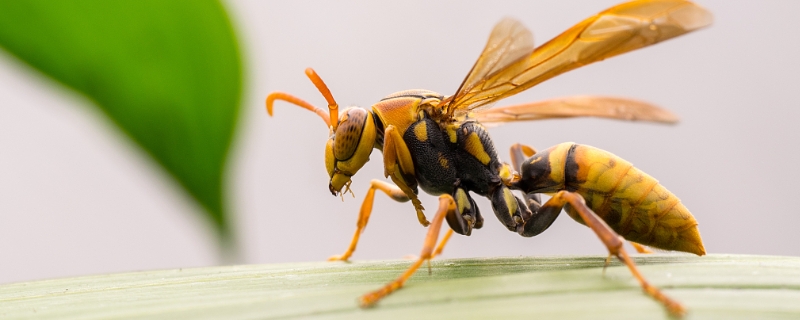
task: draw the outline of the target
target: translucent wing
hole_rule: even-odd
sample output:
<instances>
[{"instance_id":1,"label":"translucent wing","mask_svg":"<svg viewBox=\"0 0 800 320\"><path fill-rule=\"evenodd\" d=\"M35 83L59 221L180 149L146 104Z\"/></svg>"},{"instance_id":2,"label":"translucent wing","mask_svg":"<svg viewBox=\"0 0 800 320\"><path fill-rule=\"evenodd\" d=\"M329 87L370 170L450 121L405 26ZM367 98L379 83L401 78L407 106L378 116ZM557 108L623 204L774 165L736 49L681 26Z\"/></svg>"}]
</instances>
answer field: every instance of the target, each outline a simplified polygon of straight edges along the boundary
<instances>
[{"instance_id":1,"label":"translucent wing","mask_svg":"<svg viewBox=\"0 0 800 320\"><path fill-rule=\"evenodd\" d=\"M527 121L560 118L580 117L584 116L608 118L612 119L634 121L647 121L665 123L675 123L679 120L675 115L666 110L645 102L624 98L597 96L574 96L518 105L482 110L470 114L482 124L490 127L513 121Z\"/></svg>"},{"instance_id":2,"label":"translucent wing","mask_svg":"<svg viewBox=\"0 0 800 320\"><path fill-rule=\"evenodd\" d=\"M479 58L460 86L457 92L468 92L475 88L490 75L500 72L514 62L523 58L531 54L534 49L533 37L530 31L525 28L520 22L512 18L506 17L497 24L494 27L487 43ZM454 97L458 97L457 93Z\"/></svg>"},{"instance_id":3,"label":"translucent wing","mask_svg":"<svg viewBox=\"0 0 800 320\"><path fill-rule=\"evenodd\" d=\"M528 40L515 40L517 36L530 34L517 22L510 19L503 20L495 28L484 51L456 94L444 100L442 106L449 115L468 112L515 94L564 72L623 53L657 43L709 25L712 21L712 16L708 11L689 1L681 0L639 0L617 5L579 23L547 43L525 54L515 46L517 42L524 43Z\"/></svg>"}]
</instances>

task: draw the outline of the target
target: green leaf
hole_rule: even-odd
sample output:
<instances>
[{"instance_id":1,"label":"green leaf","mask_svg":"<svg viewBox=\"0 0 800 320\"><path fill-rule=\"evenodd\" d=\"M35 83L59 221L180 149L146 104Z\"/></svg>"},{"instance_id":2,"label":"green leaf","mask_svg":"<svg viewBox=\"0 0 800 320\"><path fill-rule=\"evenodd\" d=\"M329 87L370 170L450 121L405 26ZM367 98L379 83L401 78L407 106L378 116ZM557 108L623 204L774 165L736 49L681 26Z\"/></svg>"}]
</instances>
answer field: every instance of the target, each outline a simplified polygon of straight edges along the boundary
<instances>
[{"instance_id":1,"label":"green leaf","mask_svg":"<svg viewBox=\"0 0 800 320\"><path fill-rule=\"evenodd\" d=\"M573 319L647 319L668 318L663 308L643 292L626 267L615 262L603 273L604 256L577 257L539 257L433 260L430 275L423 267L407 282L406 286L383 300L374 308L363 310L356 307L356 298L394 279L410 265L412 261L357 262L353 263L327 262L291 264L235 266L155 271L51 280L4 285L0 286L0 316L4 319L109 319L266 319L270 318L415 319L504 319L508 318ZM713 255L702 257L683 255L647 255L635 257L645 277L688 307L688 319L734 319L799 318L800 313L800 257Z\"/></svg>"},{"instance_id":2,"label":"green leaf","mask_svg":"<svg viewBox=\"0 0 800 320\"><path fill-rule=\"evenodd\" d=\"M237 43L229 20L220 2L212 0L147 0L125 1L87 0L0 1L0 44L10 53L47 75L87 96L127 134L160 164L200 203L223 240L229 237L229 222L223 206L222 193L223 168L236 121L242 83L241 65Z\"/></svg>"}]
</instances>

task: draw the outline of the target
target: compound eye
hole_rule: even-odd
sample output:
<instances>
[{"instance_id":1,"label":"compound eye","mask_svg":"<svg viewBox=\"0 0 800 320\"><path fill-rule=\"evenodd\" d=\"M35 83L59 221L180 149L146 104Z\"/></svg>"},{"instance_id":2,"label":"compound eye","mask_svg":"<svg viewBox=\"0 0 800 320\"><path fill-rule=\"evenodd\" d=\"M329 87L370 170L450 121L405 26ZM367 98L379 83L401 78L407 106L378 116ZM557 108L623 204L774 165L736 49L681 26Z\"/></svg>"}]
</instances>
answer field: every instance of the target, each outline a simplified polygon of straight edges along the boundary
<instances>
[{"instance_id":1,"label":"compound eye","mask_svg":"<svg viewBox=\"0 0 800 320\"><path fill-rule=\"evenodd\" d=\"M360 139L366 123L367 117L367 111L360 108L350 108L345 110L344 114L340 119L335 135L334 146L334 155L337 160L344 161L352 157L358 147Z\"/></svg>"}]
</instances>

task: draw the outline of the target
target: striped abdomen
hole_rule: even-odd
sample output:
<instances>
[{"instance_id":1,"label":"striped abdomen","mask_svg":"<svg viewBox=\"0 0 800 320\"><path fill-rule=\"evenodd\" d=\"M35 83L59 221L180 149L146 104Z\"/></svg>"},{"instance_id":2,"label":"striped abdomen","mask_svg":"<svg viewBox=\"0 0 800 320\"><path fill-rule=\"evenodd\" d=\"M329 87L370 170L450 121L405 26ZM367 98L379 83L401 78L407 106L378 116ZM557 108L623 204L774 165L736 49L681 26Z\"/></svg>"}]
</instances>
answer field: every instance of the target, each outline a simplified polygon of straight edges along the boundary
<instances>
[{"instance_id":1,"label":"striped abdomen","mask_svg":"<svg viewBox=\"0 0 800 320\"><path fill-rule=\"evenodd\" d=\"M566 190L578 193L585 199L587 206L595 212L615 231L628 240L657 248L687 252L703 255L705 251L697 227L697 222L693 216L675 195L659 184L657 180L636 168L630 163L606 151L588 146L571 143L563 143L536 154L524 162L521 171L524 190L529 193L543 193ZM583 223L582 219L568 204L565 209L570 216L578 222Z\"/></svg>"}]
</instances>

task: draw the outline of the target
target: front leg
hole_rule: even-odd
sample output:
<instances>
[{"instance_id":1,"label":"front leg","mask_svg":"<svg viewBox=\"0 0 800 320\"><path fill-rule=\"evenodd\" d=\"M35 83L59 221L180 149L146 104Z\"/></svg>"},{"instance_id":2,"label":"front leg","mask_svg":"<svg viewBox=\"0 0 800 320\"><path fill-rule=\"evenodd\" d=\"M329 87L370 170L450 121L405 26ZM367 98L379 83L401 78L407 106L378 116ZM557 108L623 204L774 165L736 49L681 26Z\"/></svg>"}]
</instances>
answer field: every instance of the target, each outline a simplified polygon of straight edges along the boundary
<instances>
[{"instance_id":1,"label":"front leg","mask_svg":"<svg viewBox=\"0 0 800 320\"><path fill-rule=\"evenodd\" d=\"M415 171L412 157L406 145L396 127L390 125L385 129L384 145L383 145L385 176L389 177L410 199L415 208L419 222L426 227L430 225L423 212L424 208L418 198L416 193L406 184L406 179L413 179Z\"/></svg>"},{"instance_id":2,"label":"front leg","mask_svg":"<svg viewBox=\"0 0 800 320\"><path fill-rule=\"evenodd\" d=\"M333 256L328 259L330 261L347 261L355 250L361 234L365 228L369 220L372 210L374 201L375 191L379 189L394 200L400 202L405 202L409 200L405 193L400 189L386 182L378 180L372 180L370 187L366 195L359 212L359 217L357 223L357 228L345 253Z\"/></svg>"}]
</instances>

